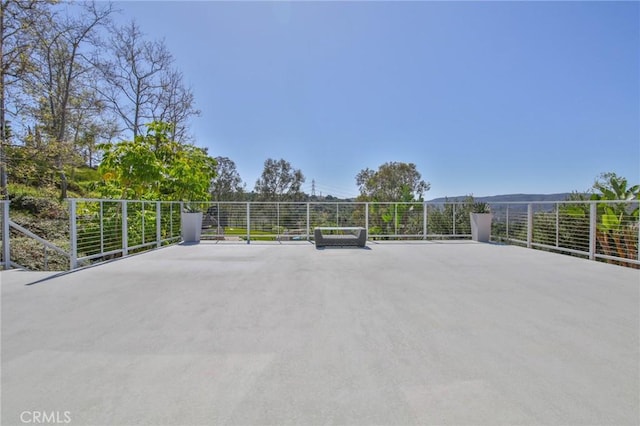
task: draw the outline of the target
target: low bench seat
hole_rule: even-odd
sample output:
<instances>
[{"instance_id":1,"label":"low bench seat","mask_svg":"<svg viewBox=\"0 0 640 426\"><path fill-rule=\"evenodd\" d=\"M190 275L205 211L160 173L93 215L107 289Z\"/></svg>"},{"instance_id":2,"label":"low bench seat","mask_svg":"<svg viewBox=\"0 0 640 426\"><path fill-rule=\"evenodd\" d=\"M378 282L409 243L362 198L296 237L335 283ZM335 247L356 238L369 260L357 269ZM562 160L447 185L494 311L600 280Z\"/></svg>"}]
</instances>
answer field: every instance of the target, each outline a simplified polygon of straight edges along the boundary
<instances>
[{"instance_id":1,"label":"low bench seat","mask_svg":"<svg viewBox=\"0 0 640 426\"><path fill-rule=\"evenodd\" d=\"M316 247L335 246L352 246L365 247L366 243L367 235L366 229L361 227L316 227L314 230L314 238Z\"/></svg>"}]
</instances>

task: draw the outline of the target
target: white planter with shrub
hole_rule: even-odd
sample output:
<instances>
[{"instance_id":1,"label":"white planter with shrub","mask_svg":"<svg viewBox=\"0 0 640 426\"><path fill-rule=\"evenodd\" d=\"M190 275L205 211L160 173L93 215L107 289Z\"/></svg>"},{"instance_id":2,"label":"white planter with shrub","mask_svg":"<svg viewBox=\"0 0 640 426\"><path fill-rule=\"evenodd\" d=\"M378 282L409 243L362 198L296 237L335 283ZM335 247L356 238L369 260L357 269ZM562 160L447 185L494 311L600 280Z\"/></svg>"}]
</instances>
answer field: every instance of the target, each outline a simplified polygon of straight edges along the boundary
<instances>
[{"instance_id":1,"label":"white planter with shrub","mask_svg":"<svg viewBox=\"0 0 640 426\"><path fill-rule=\"evenodd\" d=\"M479 202L473 205L473 210L470 214L472 240L479 242L490 242L492 219L493 215L491 214L487 204Z\"/></svg>"}]
</instances>

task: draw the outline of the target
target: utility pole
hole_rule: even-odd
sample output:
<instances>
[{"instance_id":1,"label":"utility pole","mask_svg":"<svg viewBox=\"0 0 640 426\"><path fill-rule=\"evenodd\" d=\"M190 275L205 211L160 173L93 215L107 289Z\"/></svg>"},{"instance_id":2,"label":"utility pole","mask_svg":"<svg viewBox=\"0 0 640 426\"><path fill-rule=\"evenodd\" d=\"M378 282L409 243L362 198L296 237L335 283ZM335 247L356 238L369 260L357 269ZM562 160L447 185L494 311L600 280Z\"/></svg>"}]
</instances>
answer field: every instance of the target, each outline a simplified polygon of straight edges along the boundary
<instances>
[{"instance_id":1,"label":"utility pole","mask_svg":"<svg viewBox=\"0 0 640 426\"><path fill-rule=\"evenodd\" d=\"M313 179L312 182L311 196L314 197L315 197L316 193L315 192L315 179Z\"/></svg>"}]
</instances>

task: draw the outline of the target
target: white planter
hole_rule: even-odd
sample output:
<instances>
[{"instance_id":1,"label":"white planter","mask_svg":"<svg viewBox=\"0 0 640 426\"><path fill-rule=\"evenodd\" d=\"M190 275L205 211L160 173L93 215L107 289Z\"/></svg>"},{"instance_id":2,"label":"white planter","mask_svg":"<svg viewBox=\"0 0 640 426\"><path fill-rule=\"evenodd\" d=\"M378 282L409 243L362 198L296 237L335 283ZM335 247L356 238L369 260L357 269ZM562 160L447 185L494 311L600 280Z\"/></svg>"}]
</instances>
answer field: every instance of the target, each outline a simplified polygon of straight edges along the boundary
<instances>
[{"instance_id":1,"label":"white planter","mask_svg":"<svg viewBox=\"0 0 640 426\"><path fill-rule=\"evenodd\" d=\"M471 226L472 236L472 241L485 242L489 242L491 233L492 215L491 213L470 213Z\"/></svg>"},{"instance_id":2,"label":"white planter","mask_svg":"<svg viewBox=\"0 0 640 426\"><path fill-rule=\"evenodd\" d=\"M199 212L191 213L181 212L181 234L183 242L190 243L196 243L200 242L201 233L202 227L202 223L203 213Z\"/></svg>"}]
</instances>

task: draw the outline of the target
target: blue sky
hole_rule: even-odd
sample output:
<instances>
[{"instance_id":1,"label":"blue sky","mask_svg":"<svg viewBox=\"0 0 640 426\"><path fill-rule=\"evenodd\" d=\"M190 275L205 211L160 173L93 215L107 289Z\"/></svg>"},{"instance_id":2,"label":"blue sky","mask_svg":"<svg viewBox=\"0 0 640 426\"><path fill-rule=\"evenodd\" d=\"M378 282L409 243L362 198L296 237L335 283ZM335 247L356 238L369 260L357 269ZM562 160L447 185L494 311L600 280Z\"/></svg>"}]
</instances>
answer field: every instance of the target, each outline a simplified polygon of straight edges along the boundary
<instances>
[{"instance_id":1,"label":"blue sky","mask_svg":"<svg viewBox=\"0 0 640 426\"><path fill-rule=\"evenodd\" d=\"M640 183L640 2L156 2L116 2L122 23L134 18L150 38L163 38L191 87L202 115L191 124L197 145L209 147L210 154L233 158L248 190L252 190L267 158L286 158L308 178L303 188L309 193L314 178L317 192L339 196L357 195L355 176L362 168L376 168L387 161L414 162L431 188L424 198L472 194L480 196L514 193L549 193L588 189L599 173L612 171Z\"/></svg>"}]
</instances>

